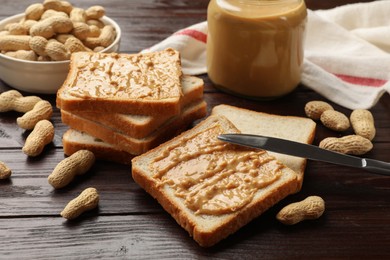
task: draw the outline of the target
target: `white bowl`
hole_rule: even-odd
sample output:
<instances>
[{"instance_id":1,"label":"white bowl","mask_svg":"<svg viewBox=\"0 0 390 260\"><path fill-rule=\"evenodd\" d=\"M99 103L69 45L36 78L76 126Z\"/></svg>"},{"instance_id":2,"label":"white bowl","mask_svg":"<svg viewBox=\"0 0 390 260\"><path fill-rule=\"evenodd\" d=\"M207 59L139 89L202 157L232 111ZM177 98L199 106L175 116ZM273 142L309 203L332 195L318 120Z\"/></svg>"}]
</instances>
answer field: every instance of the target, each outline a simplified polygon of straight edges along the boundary
<instances>
[{"instance_id":1,"label":"white bowl","mask_svg":"<svg viewBox=\"0 0 390 260\"><path fill-rule=\"evenodd\" d=\"M17 59L4 55L0 53L0 79L12 87L19 90L33 93L50 94L56 93L63 83L68 73L69 65L70 61L49 61L45 62L41 61L29 61ZM116 38L112 44L100 52L110 53L108 52L118 52L120 46L121 30L118 24L108 17L104 16L101 20L106 24L112 25L116 31ZM0 21L0 30L2 30L6 24L20 21L25 14L18 14Z\"/></svg>"}]
</instances>

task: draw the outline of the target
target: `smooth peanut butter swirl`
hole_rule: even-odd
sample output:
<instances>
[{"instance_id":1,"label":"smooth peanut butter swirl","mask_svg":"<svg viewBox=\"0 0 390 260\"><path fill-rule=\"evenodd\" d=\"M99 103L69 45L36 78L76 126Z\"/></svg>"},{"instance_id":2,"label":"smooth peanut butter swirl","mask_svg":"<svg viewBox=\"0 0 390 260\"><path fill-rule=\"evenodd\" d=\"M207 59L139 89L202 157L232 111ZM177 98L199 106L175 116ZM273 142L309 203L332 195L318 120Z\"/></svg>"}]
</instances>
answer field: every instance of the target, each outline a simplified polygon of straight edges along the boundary
<instances>
[{"instance_id":1,"label":"smooth peanut butter swirl","mask_svg":"<svg viewBox=\"0 0 390 260\"><path fill-rule=\"evenodd\" d=\"M78 55L76 60L77 74L74 80L68 90L68 94L76 97L85 98L118 98L145 99L156 100L182 96L180 80L181 73L180 60L178 52L168 48L167 50L159 52L144 54L118 54L90 53L83 55Z\"/></svg>"},{"instance_id":2,"label":"smooth peanut butter swirl","mask_svg":"<svg viewBox=\"0 0 390 260\"><path fill-rule=\"evenodd\" d=\"M264 151L244 148L221 142L217 139L217 135L224 132L220 126L214 125L202 132L185 139L180 143L167 148L164 152L149 165L150 169L155 172L154 178L160 180L160 185L170 185L174 190L177 197L184 199L186 206L197 214L204 214L219 215L234 212L251 202L257 191L276 181L281 175L280 170L283 166L274 158Z\"/></svg>"}]
</instances>

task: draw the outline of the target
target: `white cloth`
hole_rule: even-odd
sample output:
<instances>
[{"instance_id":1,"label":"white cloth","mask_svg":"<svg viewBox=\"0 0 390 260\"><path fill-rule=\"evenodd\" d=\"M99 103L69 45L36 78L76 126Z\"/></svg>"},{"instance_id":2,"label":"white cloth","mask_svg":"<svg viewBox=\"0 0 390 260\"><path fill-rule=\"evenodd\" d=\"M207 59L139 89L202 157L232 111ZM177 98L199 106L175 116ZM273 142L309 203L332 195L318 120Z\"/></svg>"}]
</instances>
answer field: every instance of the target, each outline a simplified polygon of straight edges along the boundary
<instances>
[{"instance_id":1,"label":"white cloth","mask_svg":"<svg viewBox=\"0 0 390 260\"><path fill-rule=\"evenodd\" d=\"M390 94L390 1L385 0L366 3L359 3L347 5L328 10L308 11L308 19L305 42L305 55L301 83L330 100L349 109L366 108L371 108L387 90ZM207 22L202 22L180 30L161 42L144 51L156 51L171 47L181 52L183 72L187 74L196 75L206 73L206 56Z\"/></svg>"}]
</instances>

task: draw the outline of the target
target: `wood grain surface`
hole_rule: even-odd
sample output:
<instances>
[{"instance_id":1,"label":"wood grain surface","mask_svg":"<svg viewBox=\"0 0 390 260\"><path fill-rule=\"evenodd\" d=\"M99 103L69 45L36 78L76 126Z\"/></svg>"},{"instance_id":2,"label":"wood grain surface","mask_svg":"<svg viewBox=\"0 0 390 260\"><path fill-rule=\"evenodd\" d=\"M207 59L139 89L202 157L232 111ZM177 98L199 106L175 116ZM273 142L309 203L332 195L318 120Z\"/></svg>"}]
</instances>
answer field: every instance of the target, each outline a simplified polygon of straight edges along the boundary
<instances>
[{"instance_id":1,"label":"wood grain surface","mask_svg":"<svg viewBox=\"0 0 390 260\"><path fill-rule=\"evenodd\" d=\"M9 112L0 114L0 161L4 161L13 171L11 178L0 182L0 259L163 259L167 258L188 259L214 258L219 259L287 259L291 258L308 259L381 259L390 258L390 177L377 175L360 170L312 161L308 162L302 191L287 198L237 232L212 248L201 248L188 235L157 203L131 179L131 167L103 161L98 161L86 175L77 177L73 183L62 190L55 190L47 183L47 177L64 157L61 138L68 127L61 122L59 111L55 107L52 119L56 131L53 143L47 146L41 156L29 159L21 150L28 133L16 125L16 119L21 113ZM140 51L162 40L177 30L206 19L207 1L163 0L79 0L73 2L78 6L102 5L106 7L107 15L116 20L122 28L121 52L131 53ZM205 74L201 76L206 82L205 93L209 113L213 106L224 103L264 112L285 115L304 116L303 108L306 102L313 100L326 100L318 94L302 86L286 97L270 102L250 101L225 94L215 89ZM275 219L276 213L287 204L304 198L310 195L320 195L326 202L326 213L318 220L304 222L294 226L284 226ZM390 162L390 96L386 93L372 110L377 128L377 134L374 140L374 149L364 156ZM91 186L98 189L101 199L98 209L93 210L74 221L66 221L59 214L68 201L79 194L81 190ZM25 0L1 0L0 19L22 12L30 4L37 1ZM324 9L359 1L335 0L306 0L307 6L312 9ZM338 135L319 124L314 142L316 144L325 137ZM55 95L39 95L43 98L55 105ZM348 114L352 111L332 103L337 110ZM0 81L0 92L12 89Z\"/></svg>"}]
</instances>

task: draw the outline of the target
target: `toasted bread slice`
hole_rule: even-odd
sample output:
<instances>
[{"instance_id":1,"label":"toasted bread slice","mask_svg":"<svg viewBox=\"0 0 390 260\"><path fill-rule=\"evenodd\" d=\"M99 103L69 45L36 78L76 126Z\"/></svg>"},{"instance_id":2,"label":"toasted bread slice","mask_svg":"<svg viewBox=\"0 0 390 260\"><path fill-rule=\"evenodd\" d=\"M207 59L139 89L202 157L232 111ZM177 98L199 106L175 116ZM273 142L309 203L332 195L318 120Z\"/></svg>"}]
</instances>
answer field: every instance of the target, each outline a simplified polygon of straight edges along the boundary
<instances>
[{"instance_id":1,"label":"toasted bread slice","mask_svg":"<svg viewBox=\"0 0 390 260\"><path fill-rule=\"evenodd\" d=\"M110 127L131 137L138 138L144 138L151 134L153 131L167 121L167 120L173 116L163 114L156 116L136 115L117 113L101 113L86 111L72 111L73 114L92 121L98 122L109 127ZM181 80L181 84L183 89L183 97L181 100L181 107L182 109L194 101L202 99L203 95L203 89L204 83L202 79L197 77L184 75Z\"/></svg>"},{"instance_id":2,"label":"toasted bread slice","mask_svg":"<svg viewBox=\"0 0 390 260\"><path fill-rule=\"evenodd\" d=\"M143 153L158 145L182 131L190 125L195 120L204 117L206 114L206 103L202 100L196 101L184 108L181 114L170 119L164 124L153 132L148 136L144 138L138 138L130 137L112 128L106 126L98 122L92 121L78 116L66 111L61 110L62 121L73 129L90 134L92 136L102 140L107 143L113 145L119 149L127 152L131 154L138 155Z\"/></svg>"},{"instance_id":3,"label":"toasted bread slice","mask_svg":"<svg viewBox=\"0 0 390 260\"><path fill-rule=\"evenodd\" d=\"M97 159L116 162L123 164L131 164L131 160L135 155L122 151L118 149L114 146L107 143L97 138L90 136L89 134L72 129L68 129L64 134L62 140L63 145L64 153L69 156L78 151L86 149L94 153Z\"/></svg>"},{"instance_id":4,"label":"toasted bread slice","mask_svg":"<svg viewBox=\"0 0 390 260\"><path fill-rule=\"evenodd\" d=\"M297 174L289 168L283 165L265 151L261 151L225 143L218 140L216 135L224 133L238 133L239 131L232 123L222 116L210 116L196 126L171 140L144 154L132 159L132 175L134 180L157 200L168 213L202 246L206 247L211 246L230 235L288 195L296 191L297 187Z\"/></svg>"},{"instance_id":5,"label":"toasted bread slice","mask_svg":"<svg viewBox=\"0 0 390 260\"><path fill-rule=\"evenodd\" d=\"M217 105L212 110L212 115L223 115L230 121L243 133L261 135L280 138L308 144L312 143L315 137L316 123L312 120L308 118L291 116L284 116L276 115L253 111L228 105ZM302 185L306 163L306 159L282 154L272 152L268 152L284 164L289 167L297 173L300 184L299 189Z\"/></svg>"},{"instance_id":6,"label":"toasted bread slice","mask_svg":"<svg viewBox=\"0 0 390 260\"><path fill-rule=\"evenodd\" d=\"M63 85L57 93L57 107L69 111L97 111L115 113L113 112L148 115L161 114L174 115L180 113L180 100L183 95L180 81L182 74L180 57L179 52L172 49L168 49L158 52L135 54L127 54L84 52L72 53L69 73Z\"/></svg>"}]
</instances>

